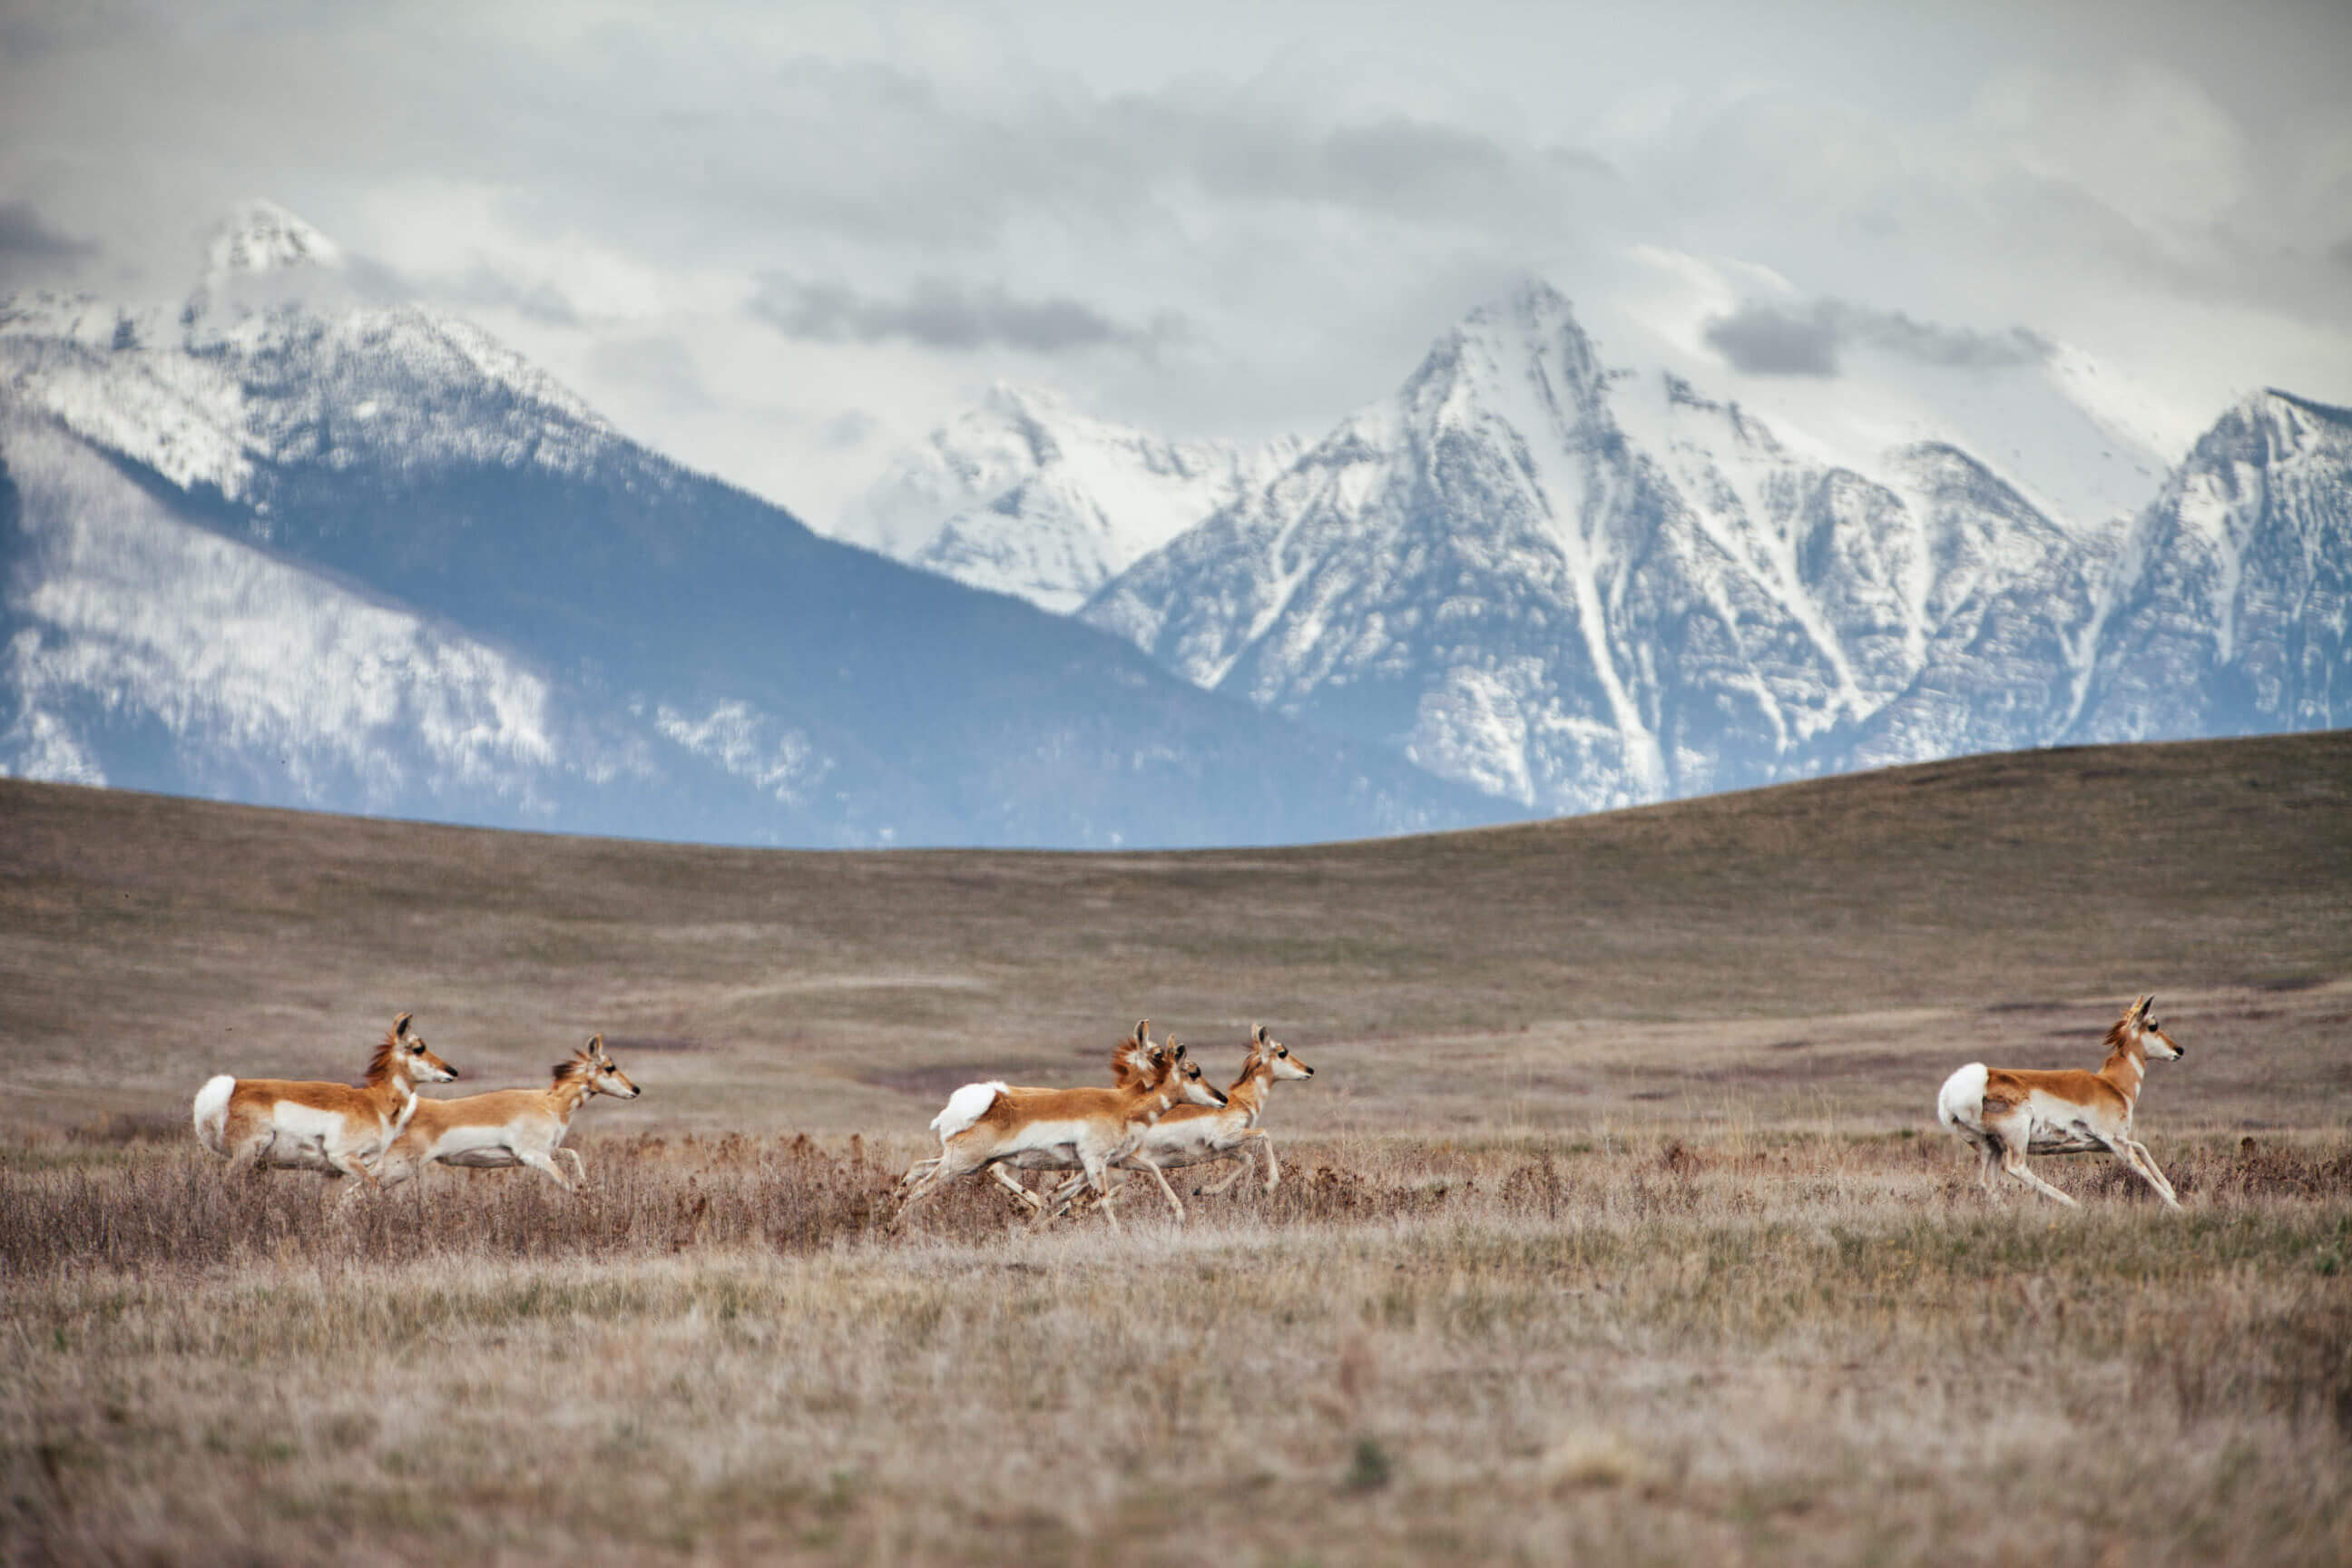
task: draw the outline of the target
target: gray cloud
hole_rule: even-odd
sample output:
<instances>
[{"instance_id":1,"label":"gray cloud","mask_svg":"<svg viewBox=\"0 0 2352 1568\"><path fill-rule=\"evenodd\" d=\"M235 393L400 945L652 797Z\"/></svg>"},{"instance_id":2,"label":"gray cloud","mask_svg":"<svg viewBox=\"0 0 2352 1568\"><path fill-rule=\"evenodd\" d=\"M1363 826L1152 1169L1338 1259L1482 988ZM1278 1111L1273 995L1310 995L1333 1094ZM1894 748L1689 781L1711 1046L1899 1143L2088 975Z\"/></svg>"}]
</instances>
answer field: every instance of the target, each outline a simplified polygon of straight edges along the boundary
<instances>
[{"instance_id":1,"label":"gray cloud","mask_svg":"<svg viewBox=\"0 0 2352 1568\"><path fill-rule=\"evenodd\" d=\"M622 7L581 28L554 0L487 0L416 26L346 0L118 0L77 7L0 2L0 194L38 205L30 237L88 236L103 252L47 260L136 300L184 296L205 226L234 198L266 193L461 310L477 301L529 352L559 351L586 393L740 479L796 500L865 459L822 431L838 382L805 380L793 355L730 354L719 339L765 268L761 318L849 348L879 342L856 394L893 433L962 395L989 352L1054 353L1051 379L1102 412L1203 435L1310 428L1400 379L1451 317L1530 270L1555 279L1596 319L1625 310L1612 352L1636 353L1656 274L1622 260L1636 244L1793 279L1797 302L1738 308L1716 325L1714 353L1769 374L1828 376L1870 354L1968 366L2032 357L2032 341L1932 324L2032 321L2139 378L2154 401L2194 409L2231 386L2275 383L2344 400L2352 316L2343 215L2352 202L2352 107L2340 88L2352 11L2322 0L2082 0L2071 6L1881 7L1857 30L1839 0L1746 9L1689 0L1610 13L1477 0L1445 8L1207 0L1107 9L1066 0L1009 0L975 23L942 0L870 7L698 6L694 26ZM640 394L630 375L664 367L626 348L592 361L583 344L669 333L698 345L709 407ZM1913 317L1811 303L1899 300Z\"/></svg>"},{"instance_id":2,"label":"gray cloud","mask_svg":"<svg viewBox=\"0 0 2352 1568\"><path fill-rule=\"evenodd\" d=\"M791 337L819 342L870 343L897 340L958 353L1002 347L1045 355L1107 347L1150 354L1188 331L1180 318L1164 314L1142 328L1118 322L1082 301L1062 296L1024 300L996 286L970 286L938 279L922 280L900 299L865 293L848 285L800 280L781 275L769 275L750 304L751 311Z\"/></svg>"},{"instance_id":3,"label":"gray cloud","mask_svg":"<svg viewBox=\"0 0 2352 1568\"><path fill-rule=\"evenodd\" d=\"M550 326L580 327L585 320L568 296L545 279L527 284L484 266L478 266L459 279L432 290L440 300L458 309L490 309L509 310L535 321Z\"/></svg>"},{"instance_id":4,"label":"gray cloud","mask_svg":"<svg viewBox=\"0 0 2352 1568\"><path fill-rule=\"evenodd\" d=\"M2053 351L2049 340L2021 326L1994 334L1918 321L1902 312L1878 310L1841 300L1824 299L1795 308L1753 300L1707 324L1705 341L1738 370L1755 374L1831 377L1840 374L1842 351L1860 345L1932 365L1958 369L1997 368L2041 362Z\"/></svg>"},{"instance_id":5,"label":"gray cloud","mask_svg":"<svg viewBox=\"0 0 2352 1568\"><path fill-rule=\"evenodd\" d=\"M0 284L12 284L20 280L71 271L99 253L97 245L59 233L49 226L28 202L14 201L0 204Z\"/></svg>"},{"instance_id":6,"label":"gray cloud","mask_svg":"<svg viewBox=\"0 0 2352 1568\"><path fill-rule=\"evenodd\" d=\"M1817 307L1808 310L1790 310L1752 301L1732 314L1710 321L1705 331L1705 340L1738 370L1757 374L1831 376L1837 374L1839 335L1834 322Z\"/></svg>"},{"instance_id":7,"label":"gray cloud","mask_svg":"<svg viewBox=\"0 0 2352 1568\"><path fill-rule=\"evenodd\" d=\"M17 201L0 204L0 258L47 261L76 259L95 253L95 245L62 235L49 227L31 204Z\"/></svg>"}]
</instances>

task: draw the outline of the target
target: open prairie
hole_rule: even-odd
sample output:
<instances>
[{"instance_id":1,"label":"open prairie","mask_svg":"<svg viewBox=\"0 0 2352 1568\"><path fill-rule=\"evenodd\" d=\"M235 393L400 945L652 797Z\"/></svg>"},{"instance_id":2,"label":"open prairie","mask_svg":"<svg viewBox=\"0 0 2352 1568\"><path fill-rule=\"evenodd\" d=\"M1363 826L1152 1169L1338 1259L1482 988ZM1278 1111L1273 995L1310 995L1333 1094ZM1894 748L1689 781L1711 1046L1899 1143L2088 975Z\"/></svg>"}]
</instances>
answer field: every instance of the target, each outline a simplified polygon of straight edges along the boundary
<instances>
[{"instance_id":1,"label":"open prairie","mask_svg":"<svg viewBox=\"0 0 2352 1568\"><path fill-rule=\"evenodd\" d=\"M278 813L0 780L0 1528L14 1561L806 1560L815 1562L2343 1562L2352 1541L2352 734L1985 757L1565 821L1417 840L1183 855L794 854L540 837ZM1260 1019L1319 1071L1271 1097L1283 1184L1196 1200L1184 1228L1139 1190L1116 1237L1093 1215L1042 1229L975 1184L888 1232L891 1189L946 1093L969 1079L1097 1082L1110 1044L1144 1015L1228 1072ZM531 1173L439 1171L388 1201L323 1205L312 1175L230 1184L187 1133L188 1097L211 1072L351 1079L400 1009L475 1088L528 1083L597 1029L646 1096L581 1113L588 1190L572 1200ZM2139 1128L2188 1206L2170 1215L2104 1159L2038 1160L2084 1207L1986 1202L1932 1103L1960 1062L2089 1067L2120 1005L2150 989L2186 1059L2151 1068Z\"/></svg>"}]
</instances>

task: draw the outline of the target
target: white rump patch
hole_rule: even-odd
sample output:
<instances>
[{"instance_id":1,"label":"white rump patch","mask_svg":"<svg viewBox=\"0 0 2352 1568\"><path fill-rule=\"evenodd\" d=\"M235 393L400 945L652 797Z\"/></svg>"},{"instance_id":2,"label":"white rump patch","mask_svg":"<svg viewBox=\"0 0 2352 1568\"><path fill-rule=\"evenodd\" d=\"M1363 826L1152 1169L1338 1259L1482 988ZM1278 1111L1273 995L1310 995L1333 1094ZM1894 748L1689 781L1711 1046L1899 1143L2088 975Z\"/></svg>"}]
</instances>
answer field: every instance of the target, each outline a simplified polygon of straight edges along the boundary
<instances>
[{"instance_id":1,"label":"white rump patch","mask_svg":"<svg viewBox=\"0 0 2352 1568\"><path fill-rule=\"evenodd\" d=\"M1004 1082L997 1080L965 1085L954 1092L940 1113L931 1121L930 1125L943 1143L977 1122L985 1114L998 1095L1008 1088Z\"/></svg>"},{"instance_id":2,"label":"white rump patch","mask_svg":"<svg viewBox=\"0 0 2352 1568\"><path fill-rule=\"evenodd\" d=\"M231 1075L216 1075L207 1080L195 1096L193 1106L193 1119L195 1134L204 1146L218 1155L226 1153L224 1140L226 1115L236 1081Z\"/></svg>"},{"instance_id":3,"label":"white rump patch","mask_svg":"<svg viewBox=\"0 0 2352 1568\"><path fill-rule=\"evenodd\" d=\"M1937 1112L1939 1121L1944 1126L1981 1132L1983 1105L1989 1080L1989 1069L1983 1063L1972 1063L1958 1068L1946 1080L1938 1095Z\"/></svg>"}]
</instances>

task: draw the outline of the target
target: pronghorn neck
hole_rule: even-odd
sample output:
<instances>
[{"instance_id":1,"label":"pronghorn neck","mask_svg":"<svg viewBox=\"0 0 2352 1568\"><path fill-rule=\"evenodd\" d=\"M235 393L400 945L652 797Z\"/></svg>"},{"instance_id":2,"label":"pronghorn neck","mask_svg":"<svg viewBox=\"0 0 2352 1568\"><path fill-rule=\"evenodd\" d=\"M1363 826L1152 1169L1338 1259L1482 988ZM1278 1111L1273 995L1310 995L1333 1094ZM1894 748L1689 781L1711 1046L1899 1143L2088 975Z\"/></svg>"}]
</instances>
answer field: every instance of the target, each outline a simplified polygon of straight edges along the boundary
<instances>
[{"instance_id":1,"label":"pronghorn neck","mask_svg":"<svg viewBox=\"0 0 2352 1568\"><path fill-rule=\"evenodd\" d=\"M413 1112L416 1097L407 1061L396 1052L386 1062L372 1063L363 1089L386 1115L395 1117L403 1126Z\"/></svg>"},{"instance_id":2,"label":"pronghorn neck","mask_svg":"<svg viewBox=\"0 0 2352 1568\"><path fill-rule=\"evenodd\" d=\"M1273 1064L1269 1058L1254 1054L1244 1066L1241 1075L1227 1091L1227 1101L1230 1108L1254 1112L1261 1105L1273 1079Z\"/></svg>"},{"instance_id":3,"label":"pronghorn neck","mask_svg":"<svg viewBox=\"0 0 2352 1568\"><path fill-rule=\"evenodd\" d=\"M1129 1120L1154 1122L1181 1098L1181 1090L1175 1074L1171 1072L1157 1085L1138 1086L1130 1090Z\"/></svg>"},{"instance_id":4,"label":"pronghorn neck","mask_svg":"<svg viewBox=\"0 0 2352 1568\"><path fill-rule=\"evenodd\" d=\"M551 1107L559 1121L566 1124L580 1107L593 1091L591 1079L585 1074L565 1076L552 1083L547 1092Z\"/></svg>"},{"instance_id":5,"label":"pronghorn neck","mask_svg":"<svg viewBox=\"0 0 2352 1568\"><path fill-rule=\"evenodd\" d=\"M2127 1105L2134 1105L2145 1079L2147 1058L2145 1043L2137 1030L2119 1028L2108 1037L2109 1052L2097 1076L2109 1083L2123 1095Z\"/></svg>"}]
</instances>

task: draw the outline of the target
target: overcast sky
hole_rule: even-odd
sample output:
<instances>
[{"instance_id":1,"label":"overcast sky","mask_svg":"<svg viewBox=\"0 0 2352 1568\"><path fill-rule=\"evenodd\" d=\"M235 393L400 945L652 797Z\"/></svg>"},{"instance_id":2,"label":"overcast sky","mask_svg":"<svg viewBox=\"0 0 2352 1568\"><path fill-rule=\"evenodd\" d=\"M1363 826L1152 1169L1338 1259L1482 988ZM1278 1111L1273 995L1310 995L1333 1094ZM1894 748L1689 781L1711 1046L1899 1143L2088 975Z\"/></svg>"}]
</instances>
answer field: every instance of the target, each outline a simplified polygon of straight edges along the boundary
<instances>
[{"instance_id":1,"label":"overcast sky","mask_svg":"<svg viewBox=\"0 0 2352 1568\"><path fill-rule=\"evenodd\" d=\"M34 4L0 0L0 288L66 284L141 300L185 294L218 214L249 195L279 200L430 302L467 314L559 374L633 434L824 521L887 455L1002 378L1058 386L1088 410L1181 434L1313 436L1394 385L1461 312L1532 272L1567 290L1601 331L1676 278L1706 279L1707 344L1731 376L1832 379L1856 343L1969 370L2072 343L2135 378L2168 429L2189 431L2259 384L2352 403L2352 9L2341 4L1853 5L1421 3L727 5Z\"/></svg>"}]
</instances>

